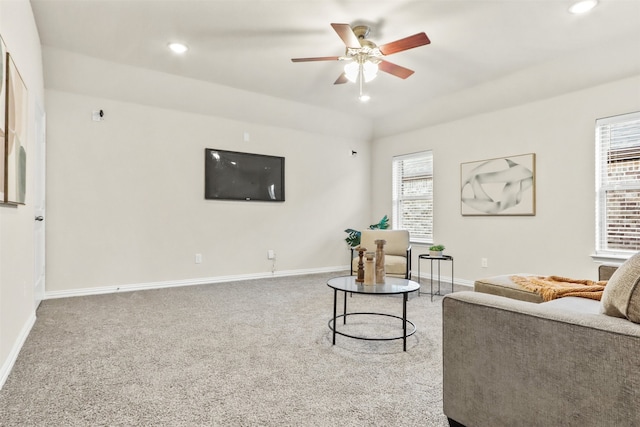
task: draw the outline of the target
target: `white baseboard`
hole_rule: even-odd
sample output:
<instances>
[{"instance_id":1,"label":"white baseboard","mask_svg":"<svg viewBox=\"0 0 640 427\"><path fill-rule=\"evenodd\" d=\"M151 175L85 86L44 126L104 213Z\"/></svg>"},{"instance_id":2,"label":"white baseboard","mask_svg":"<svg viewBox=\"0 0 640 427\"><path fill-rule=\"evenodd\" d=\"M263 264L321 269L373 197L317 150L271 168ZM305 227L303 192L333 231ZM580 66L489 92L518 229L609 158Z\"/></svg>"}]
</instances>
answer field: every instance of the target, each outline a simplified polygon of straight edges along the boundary
<instances>
[{"instance_id":1,"label":"white baseboard","mask_svg":"<svg viewBox=\"0 0 640 427\"><path fill-rule=\"evenodd\" d=\"M0 369L0 390L2 389L16 361L20 351L26 340L36 320L35 310L28 319L16 340L5 362Z\"/></svg>"},{"instance_id":2,"label":"white baseboard","mask_svg":"<svg viewBox=\"0 0 640 427\"><path fill-rule=\"evenodd\" d=\"M246 280L312 274L340 271L348 271L348 266L340 266L311 269L268 272L238 275L221 276L201 278L132 284L117 285L56 291L45 292L44 299L51 299L114 293L175 287L199 285Z\"/></svg>"},{"instance_id":3,"label":"white baseboard","mask_svg":"<svg viewBox=\"0 0 640 427\"><path fill-rule=\"evenodd\" d=\"M468 287L472 289L474 285L474 281L456 278L454 276L453 281L454 285L458 285ZM441 275L440 277L440 281L442 285L449 286L453 279L449 276ZM421 274L419 277L419 281L427 281L427 285L430 278L430 274ZM414 273L413 280L416 281L418 280L418 275ZM437 276L434 276L434 282L437 278Z\"/></svg>"},{"instance_id":4,"label":"white baseboard","mask_svg":"<svg viewBox=\"0 0 640 427\"><path fill-rule=\"evenodd\" d=\"M459 279L455 279L454 282L454 284L464 286L471 288L470 290L473 290L474 285L474 281L470 280Z\"/></svg>"}]
</instances>

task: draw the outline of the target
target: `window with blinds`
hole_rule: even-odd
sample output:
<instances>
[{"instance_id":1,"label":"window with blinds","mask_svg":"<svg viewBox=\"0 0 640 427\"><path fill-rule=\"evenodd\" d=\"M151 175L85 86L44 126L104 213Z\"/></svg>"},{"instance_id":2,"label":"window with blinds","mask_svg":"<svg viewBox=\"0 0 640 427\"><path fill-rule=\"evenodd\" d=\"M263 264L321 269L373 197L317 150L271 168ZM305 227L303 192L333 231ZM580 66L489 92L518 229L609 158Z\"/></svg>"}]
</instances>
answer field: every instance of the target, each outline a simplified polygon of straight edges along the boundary
<instances>
[{"instance_id":1,"label":"window with blinds","mask_svg":"<svg viewBox=\"0 0 640 427\"><path fill-rule=\"evenodd\" d=\"M596 191L597 195L596 206L596 251L598 255L620 256L625 257L640 250L640 112L596 120Z\"/></svg>"},{"instance_id":2,"label":"window with blinds","mask_svg":"<svg viewBox=\"0 0 640 427\"><path fill-rule=\"evenodd\" d=\"M392 224L394 229L405 229L410 231L410 241L418 243L428 243L433 241L433 160L431 150L394 157L392 167L392 183L393 187L392 200Z\"/></svg>"}]
</instances>

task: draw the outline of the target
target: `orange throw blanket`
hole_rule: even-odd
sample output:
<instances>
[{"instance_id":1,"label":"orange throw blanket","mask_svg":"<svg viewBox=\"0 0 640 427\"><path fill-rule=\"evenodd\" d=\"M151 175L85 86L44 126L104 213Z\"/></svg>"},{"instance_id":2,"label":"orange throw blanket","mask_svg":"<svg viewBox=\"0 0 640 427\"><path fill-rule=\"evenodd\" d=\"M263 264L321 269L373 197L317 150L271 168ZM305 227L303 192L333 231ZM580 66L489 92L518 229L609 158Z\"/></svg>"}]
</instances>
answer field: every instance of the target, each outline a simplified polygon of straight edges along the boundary
<instances>
[{"instance_id":1,"label":"orange throw blanket","mask_svg":"<svg viewBox=\"0 0 640 427\"><path fill-rule=\"evenodd\" d=\"M515 283L526 289L534 292L540 295L545 302L556 298L572 296L588 298L596 300L600 300L607 281L577 280L559 276L511 276L511 280Z\"/></svg>"}]
</instances>

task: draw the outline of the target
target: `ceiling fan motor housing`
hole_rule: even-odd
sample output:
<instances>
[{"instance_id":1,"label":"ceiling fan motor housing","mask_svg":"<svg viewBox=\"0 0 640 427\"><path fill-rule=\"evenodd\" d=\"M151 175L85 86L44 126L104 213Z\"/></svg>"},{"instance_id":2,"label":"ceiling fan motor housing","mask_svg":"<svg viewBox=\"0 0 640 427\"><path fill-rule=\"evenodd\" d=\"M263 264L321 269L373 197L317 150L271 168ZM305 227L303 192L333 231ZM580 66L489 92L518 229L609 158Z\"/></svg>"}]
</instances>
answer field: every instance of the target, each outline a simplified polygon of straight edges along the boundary
<instances>
[{"instance_id":1,"label":"ceiling fan motor housing","mask_svg":"<svg viewBox=\"0 0 640 427\"><path fill-rule=\"evenodd\" d=\"M364 25L357 25L353 27L352 26L352 30L358 39L366 39L370 32L370 28L368 26Z\"/></svg>"}]
</instances>

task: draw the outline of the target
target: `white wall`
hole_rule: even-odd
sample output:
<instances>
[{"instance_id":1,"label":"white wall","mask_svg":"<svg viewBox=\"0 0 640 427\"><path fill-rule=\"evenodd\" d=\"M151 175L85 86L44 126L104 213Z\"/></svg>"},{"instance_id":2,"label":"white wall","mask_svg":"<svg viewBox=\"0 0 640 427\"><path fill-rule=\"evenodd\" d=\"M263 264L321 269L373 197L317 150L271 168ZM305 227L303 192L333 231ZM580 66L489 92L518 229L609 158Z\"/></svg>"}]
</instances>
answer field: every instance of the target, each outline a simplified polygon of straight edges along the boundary
<instances>
[{"instance_id":1,"label":"white wall","mask_svg":"<svg viewBox=\"0 0 640 427\"><path fill-rule=\"evenodd\" d=\"M538 102L431 126L410 132L376 139L373 144L372 212L375 217L391 211L391 158L396 155L431 149L434 155L434 240L448 247L445 253L453 255L455 260L455 277L462 283L471 283L474 279L492 275L525 272L564 275L577 278L597 278L597 266L589 256L594 252L595 232L595 119L640 110L640 76L622 80ZM463 217L460 213L460 163L527 153L536 153L537 181L537 214L531 217ZM481 258L488 258L488 268L481 268ZM416 256L427 248L414 246ZM447 265L442 274L449 274ZM414 272L418 266L414 259Z\"/></svg>"},{"instance_id":2,"label":"white wall","mask_svg":"<svg viewBox=\"0 0 640 427\"><path fill-rule=\"evenodd\" d=\"M27 0L0 1L0 33L27 87L29 103L28 108L27 161L27 182L26 205L15 207L0 205L0 388L4 382L21 346L35 319L34 296L34 207L33 198L34 194L35 104L44 105L44 93L40 43L30 4Z\"/></svg>"},{"instance_id":3,"label":"white wall","mask_svg":"<svg viewBox=\"0 0 640 427\"><path fill-rule=\"evenodd\" d=\"M225 277L271 274L272 262L267 259L267 249L276 251L276 274L334 269L348 265L344 229L369 224L369 176L370 151L368 142L359 139L246 122L47 89L48 124L47 205L47 293L48 297L95 291L105 287L150 286L163 282L200 282ZM280 203L217 201L204 200L204 147L284 156L286 164L286 202ZM105 121L91 121L91 111L100 109L105 111ZM203 264L195 264L195 253L202 253ZM245 129L250 135L250 142L242 141ZM358 156L351 157L351 148L359 152Z\"/></svg>"}]
</instances>

